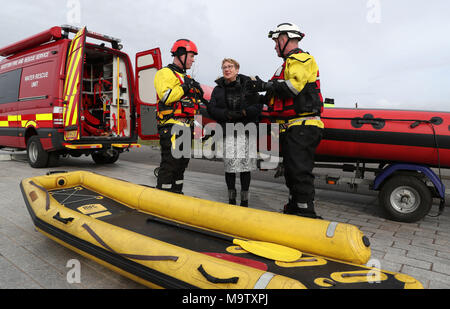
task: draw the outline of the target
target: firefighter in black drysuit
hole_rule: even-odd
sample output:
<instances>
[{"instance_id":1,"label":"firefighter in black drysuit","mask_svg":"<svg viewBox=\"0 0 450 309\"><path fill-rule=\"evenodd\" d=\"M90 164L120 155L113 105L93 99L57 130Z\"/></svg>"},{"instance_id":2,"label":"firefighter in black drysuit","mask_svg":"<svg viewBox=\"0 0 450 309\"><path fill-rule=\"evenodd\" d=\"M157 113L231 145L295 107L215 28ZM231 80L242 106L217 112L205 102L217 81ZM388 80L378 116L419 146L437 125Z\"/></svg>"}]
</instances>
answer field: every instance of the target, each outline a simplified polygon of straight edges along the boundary
<instances>
[{"instance_id":1,"label":"firefighter in black drysuit","mask_svg":"<svg viewBox=\"0 0 450 309\"><path fill-rule=\"evenodd\" d=\"M196 45L192 41L185 39L181 39L176 41L171 49L172 56L174 57L173 63L163 68L156 73L154 83L158 98L157 107L158 132L160 137L161 155L161 159L156 188L176 193L182 193L184 177L184 172L188 165L190 158L185 156L179 158L174 156L172 152L175 148L176 140L184 133L176 134L176 132L189 132L189 138L192 139L192 129L194 118L199 108L199 104L203 99L203 91L199 83L186 74L186 70L190 69L198 52ZM181 126L190 130L179 130Z\"/></svg>"},{"instance_id":2,"label":"firefighter in black drysuit","mask_svg":"<svg viewBox=\"0 0 450 309\"><path fill-rule=\"evenodd\" d=\"M319 71L315 60L312 56L298 48L298 43L304 36L296 25L291 23L284 23L277 26L275 30L269 32L269 38L273 39L278 56L284 59L284 62L269 82L264 82L258 78L248 86L258 91L266 91L266 100L270 122L276 122L280 124L280 144L284 167L284 175L290 195L288 203L284 206L283 213L292 214L315 218L321 218L316 215L314 207L314 198L315 194L313 170L314 166L314 157L315 151L321 140L324 125L320 118L323 107L323 101L320 90Z\"/></svg>"}]
</instances>

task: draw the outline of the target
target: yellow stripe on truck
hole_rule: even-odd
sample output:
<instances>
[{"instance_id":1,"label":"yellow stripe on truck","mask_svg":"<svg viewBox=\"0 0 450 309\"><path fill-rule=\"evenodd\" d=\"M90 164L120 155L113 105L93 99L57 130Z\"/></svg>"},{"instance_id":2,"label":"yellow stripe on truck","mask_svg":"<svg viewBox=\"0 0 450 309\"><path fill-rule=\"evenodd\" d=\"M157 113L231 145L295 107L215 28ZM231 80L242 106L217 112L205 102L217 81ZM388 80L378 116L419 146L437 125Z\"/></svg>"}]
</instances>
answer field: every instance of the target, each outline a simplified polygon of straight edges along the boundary
<instances>
[{"instance_id":1,"label":"yellow stripe on truck","mask_svg":"<svg viewBox=\"0 0 450 309\"><path fill-rule=\"evenodd\" d=\"M77 115L78 111L78 106L77 104L73 104L75 105L74 107L74 111L72 119L72 121L71 125L76 125L77 123L78 113Z\"/></svg>"},{"instance_id":2,"label":"yellow stripe on truck","mask_svg":"<svg viewBox=\"0 0 450 309\"><path fill-rule=\"evenodd\" d=\"M53 114L51 113L47 113L49 114L36 114L36 121L49 121L53 120Z\"/></svg>"},{"instance_id":3,"label":"yellow stripe on truck","mask_svg":"<svg viewBox=\"0 0 450 309\"><path fill-rule=\"evenodd\" d=\"M21 121L21 116L19 115L8 115L8 121Z\"/></svg>"},{"instance_id":4,"label":"yellow stripe on truck","mask_svg":"<svg viewBox=\"0 0 450 309\"><path fill-rule=\"evenodd\" d=\"M76 71L77 70L73 70L78 64L77 60L76 62L75 52L79 54L80 52L79 48L81 47L81 42L80 42L78 33L75 37L72 42L73 42L72 47L70 51L70 57L67 68L66 73L69 77L66 81L65 87L67 95L70 92L71 87L73 79L73 76ZM67 96L66 96L65 100L68 100ZM76 65L73 64L76 63Z\"/></svg>"},{"instance_id":5,"label":"yellow stripe on truck","mask_svg":"<svg viewBox=\"0 0 450 309\"><path fill-rule=\"evenodd\" d=\"M73 89L71 88L68 89L69 92L67 92L66 101L69 100L68 108L67 109L66 126L68 126L70 122L70 116L72 112L73 107L73 103L75 99L77 91L78 91L77 87L79 80L79 74L77 74L75 81L75 86ZM74 68L74 74L78 71L76 66L78 65L79 59L80 57L81 59L81 55L79 55L77 59L76 64ZM71 77L71 82L69 83L69 87L72 87L72 82L74 78L75 77ZM72 89L71 91L69 90Z\"/></svg>"},{"instance_id":6,"label":"yellow stripe on truck","mask_svg":"<svg viewBox=\"0 0 450 309\"><path fill-rule=\"evenodd\" d=\"M69 77L68 82L67 95L65 99L66 100L70 99L67 97L73 95L73 93L76 93L76 88L72 89L72 85L75 77L76 72L78 71L78 67L81 56L81 51L80 47L79 47L76 52L76 53L71 55L71 58L69 64L68 72L66 73L70 74Z\"/></svg>"},{"instance_id":7,"label":"yellow stripe on truck","mask_svg":"<svg viewBox=\"0 0 450 309\"><path fill-rule=\"evenodd\" d=\"M76 116L77 109L74 109L74 101L76 97L77 92L79 91L78 87L79 79L80 81L81 70L78 69L80 61L82 57L82 43L80 38L83 31L79 31L73 40L73 47L71 51L68 68L66 74L69 74L66 83L66 93L65 100L69 101L68 104L65 117L65 126L69 126L69 123L76 124L77 114ZM74 110L73 116L71 120L72 111ZM75 117L75 122L73 121Z\"/></svg>"}]
</instances>

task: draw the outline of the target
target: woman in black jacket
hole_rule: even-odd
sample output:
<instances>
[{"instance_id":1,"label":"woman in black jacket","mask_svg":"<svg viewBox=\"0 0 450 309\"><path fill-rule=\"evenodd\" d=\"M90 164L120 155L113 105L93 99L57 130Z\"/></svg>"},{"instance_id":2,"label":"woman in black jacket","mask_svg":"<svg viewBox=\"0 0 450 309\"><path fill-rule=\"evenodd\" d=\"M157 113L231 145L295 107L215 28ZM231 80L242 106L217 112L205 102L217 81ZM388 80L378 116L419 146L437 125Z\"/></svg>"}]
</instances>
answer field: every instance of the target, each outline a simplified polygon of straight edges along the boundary
<instances>
[{"instance_id":1,"label":"woman in black jacket","mask_svg":"<svg viewBox=\"0 0 450 309\"><path fill-rule=\"evenodd\" d=\"M245 86L246 82L251 78L239 73L240 64L233 59L227 58L222 61L223 77L216 80L217 85L214 89L211 95L211 99L208 105L208 114L221 125L224 133L224 154L225 178L228 189L229 203L236 205L236 190L235 185L236 177L236 173L240 173L241 189L241 206L248 207L248 194L250 183L252 170L256 170L257 166L256 150L255 148L254 155L250 155L250 138L249 134L238 130L226 133L227 124L234 124L241 123L245 125L258 122L262 107L259 94L255 92L249 92ZM256 141L257 136L252 136Z\"/></svg>"}]
</instances>

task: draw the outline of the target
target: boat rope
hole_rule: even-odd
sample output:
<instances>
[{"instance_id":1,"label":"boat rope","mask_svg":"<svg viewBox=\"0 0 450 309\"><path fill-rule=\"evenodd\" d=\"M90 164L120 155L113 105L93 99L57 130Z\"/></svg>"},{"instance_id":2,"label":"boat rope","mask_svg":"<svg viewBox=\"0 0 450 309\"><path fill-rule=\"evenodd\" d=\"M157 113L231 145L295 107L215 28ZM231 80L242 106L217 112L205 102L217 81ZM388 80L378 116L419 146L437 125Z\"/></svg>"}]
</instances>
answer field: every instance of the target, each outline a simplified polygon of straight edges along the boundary
<instances>
[{"instance_id":1,"label":"boat rope","mask_svg":"<svg viewBox=\"0 0 450 309\"><path fill-rule=\"evenodd\" d=\"M64 202L72 196L74 195L77 190L75 188L72 193L68 196L61 202L59 203L64 204Z\"/></svg>"},{"instance_id":2,"label":"boat rope","mask_svg":"<svg viewBox=\"0 0 450 309\"><path fill-rule=\"evenodd\" d=\"M414 129L422 123L430 125L431 129L432 129L435 147L437 151L437 164L439 173L439 177L441 180L441 173L440 156L438 143L437 139L437 135L434 127L434 123L437 122L431 118L430 120L410 119L386 119L382 118L372 119L368 118L368 120L378 121L403 122L413 122L410 126L410 128ZM349 120L351 121L356 119L365 120L362 118L357 118L335 117L321 117L321 119L340 120Z\"/></svg>"},{"instance_id":3,"label":"boat rope","mask_svg":"<svg viewBox=\"0 0 450 309\"><path fill-rule=\"evenodd\" d=\"M63 202L60 203L65 206L66 205L74 203L88 201L88 200L97 199L96 197L89 197L91 198L87 198L74 201L68 202L63 204Z\"/></svg>"},{"instance_id":4,"label":"boat rope","mask_svg":"<svg viewBox=\"0 0 450 309\"><path fill-rule=\"evenodd\" d=\"M82 202L94 199L98 199L102 196L95 196L87 194L75 194L76 192L81 190L74 188L69 188L69 189L57 191L50 192L52 196L59 196L66 197L63 201L59 202L60 204L65 205L71 204L73 203ZM75 201L66 202L70 197L76 197L83 198L85 199L73 200Z\"/></svg>"},{"instance_id":5,"label":"boat rope","mask_svg":"<svg viewBox=\"0 0 450 309\"><path fill-rule=\"evenodd\" d=\"M438 167L439 179L441 179L441 174L440 157L439 148L437 139L434 127L434 126L430 121L429 125L430 124L433 131L434 140L437 152ZM427 216L432 217L438 217L443 213L445 205L445 199L441 199L441 204L440 202L438 213L435 215L431 215L427 214ZM442 183L443 190L445 193L445 189L443 184Z\"/></svg>"},{"instance_id":6,"label":"boat rope","mask_svg":"<svg viewBox=\"0 0 450 309\"><path fill-rule=\"evenodd\" d=\"M166 261L168 260L175 261L179 260L177 256L157 256L141 255L131 254L119 253L114 250L103 241L100 236L95 233L85 222L82 226L98 243L108 250L114 253L129 259L139 260L150 261Z\"/></svg>"},{"instance_id":7,"label":"boat rope","mask_svg":"<svg viewBox=\"0 0 450 309\"><path fill-rule=\"evenodd\" d=\"M420 125L421 123L428 124L431 128L433 135L434 145L436 150L437 158L437 162L438 176L442 184L442 179L440 157L440 151L438 143L437 136L434 126L436 123L439 124L439 117L434 117L429 120L413 119L389 119L379 118L375 119L371 118L367 118L366 120L372 120L374 122L381 121L388 122L386 121L397 122L412 122L409 128L413 129ZM321 117L321 119L338 120L347 120L354 121L355 119L360 120L365 120L364 118L357 118L335 117ZM439 207L438 215L426 215L432 217L439 217L443 212L445 204L445 199L441 199L441 203Z\"/></svg>"}]
</instances>

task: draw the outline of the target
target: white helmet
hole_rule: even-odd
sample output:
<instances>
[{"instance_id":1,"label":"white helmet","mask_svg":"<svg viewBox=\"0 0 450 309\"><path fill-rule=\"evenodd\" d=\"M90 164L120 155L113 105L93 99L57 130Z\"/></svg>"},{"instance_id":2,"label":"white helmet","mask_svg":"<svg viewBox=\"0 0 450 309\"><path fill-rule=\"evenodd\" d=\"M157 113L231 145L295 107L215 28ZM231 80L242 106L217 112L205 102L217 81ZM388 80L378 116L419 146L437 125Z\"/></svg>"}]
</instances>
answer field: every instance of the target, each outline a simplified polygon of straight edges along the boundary
<instances>
[{"instance_id":1,"label":"white helmet","mask_svg":"<svg viewBox=\"0 0 450 309\"><path fill-rule=\"evenodd\" d=\"M281 23L283 24L279 24L275 30L269 32L268 37L274 39L278 38L280 34L285 33L287 34L290 39L295 39L295 38L300 40L306 35L302 33L301 34L299 27L296 25L292 23Z\"/></svg>"}]
</instances>

